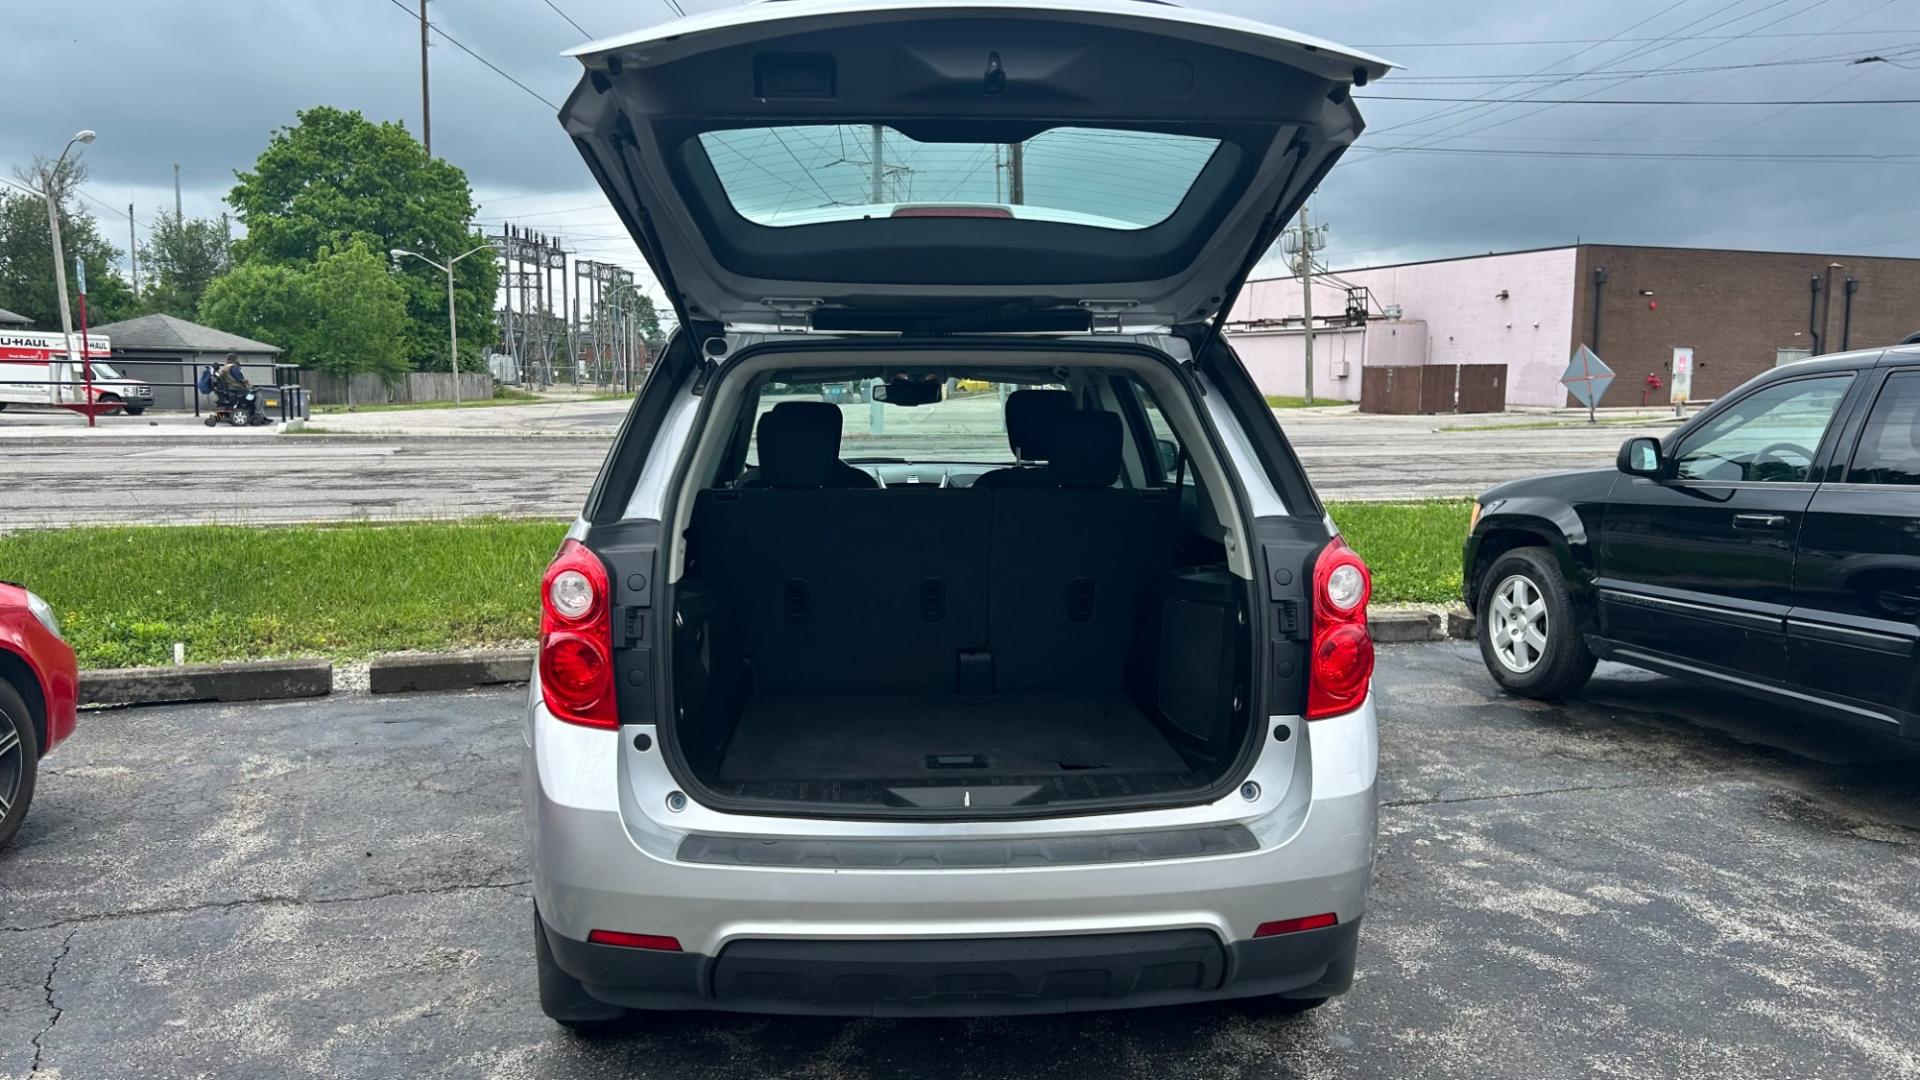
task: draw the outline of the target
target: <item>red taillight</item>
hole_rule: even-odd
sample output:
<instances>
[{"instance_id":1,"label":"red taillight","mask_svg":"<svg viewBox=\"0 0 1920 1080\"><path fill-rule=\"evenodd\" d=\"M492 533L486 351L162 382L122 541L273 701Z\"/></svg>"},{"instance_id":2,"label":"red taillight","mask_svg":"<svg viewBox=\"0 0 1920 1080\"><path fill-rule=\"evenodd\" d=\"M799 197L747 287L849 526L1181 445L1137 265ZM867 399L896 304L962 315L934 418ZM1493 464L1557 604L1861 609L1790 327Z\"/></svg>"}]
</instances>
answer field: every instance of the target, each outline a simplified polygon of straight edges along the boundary
<instances>
[{"instance_id":1,"label":"red taillight","mask_svg":"<svg viewBox=\"0 0 1920 1080\"><path fill-rule=\"evenodd\" d=\"M680 943L675 937L595 929L590 931L588 939L590 943L656 951L677 952L682 951Z\"/></svg>"},{"instance_id":2,"label":"red taillight","mask_svg":"<svg viewBox=\"0 0 1920 1080\"><path fill-rule=\"evenodd\" d=\"M609 579L604 566L592 552L571 538L565 542L544 575L541 592L542 611L539 662L542 695L546 708L558 719L579 725L612 729L619 727L611 652L611 613Z\"/></svg>"},{"instance_id":3,"label":"red taillight","mask_svg":"<svg viewBox=\"0 0 1920 1080\"><path fill-rule=\"evenodd\" d=\"M1256 939L1336 926L1338 921L1335 912L1263 923L1259 925L1254 934Z\"/></svg>"},{"instance_id":4,"label":"red taillight","mask_svg":"<svg viewBox=\"0 0 1920 1080\"><path fill-rule=\"evenodd\" d=\"M1371 590L1370 573L1362 560L1337 536L1318 556L1314 569L1313 592L1313 629L1309 661L1307 720L1323 719L1353 710L1365 698L1374 665L1374 650L1367 624L1367 606Z\"/></svg>"}]
</instances>

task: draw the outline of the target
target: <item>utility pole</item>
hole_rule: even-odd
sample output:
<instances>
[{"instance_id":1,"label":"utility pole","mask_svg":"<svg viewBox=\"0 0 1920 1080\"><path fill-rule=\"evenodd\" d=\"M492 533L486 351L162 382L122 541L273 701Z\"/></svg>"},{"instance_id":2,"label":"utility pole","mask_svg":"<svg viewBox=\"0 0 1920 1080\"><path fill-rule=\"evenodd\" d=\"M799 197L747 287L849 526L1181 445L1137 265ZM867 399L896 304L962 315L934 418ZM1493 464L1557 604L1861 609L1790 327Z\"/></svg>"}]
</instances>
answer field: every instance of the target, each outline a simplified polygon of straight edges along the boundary
<instances>
[{"instance_id":1,"label":"utility pole","mask_svg":"<svg viewBox=\"0 0 1920 1080\"><path fill-rule=\"evenodd\" d=\"M50 235L65 356L65 366L62 373L63 380L70 380L73 357L73 336L66 276L67 271L60 225L60 195L63 191L60 179L67 156L75 144L91 144L95 139L95 131L88 129L76 133L67 143L59 157L41 175L43 195L47 205ZM89 396L85 403L89 428L95 426L95 412L91 395L91 374L90 359L83 335L81 363L88 383ZM57 404L60 391L55 389ZM80 277L84 283L84 267ZM82 283L81 293L86 292Z\"/></svg>"},{"instance_id":2,"label":"utility pole","mask_svg":"<svg viewBox=\"0 0 1920 1080\"><path fill-rule=\"evenodd\" d=\"M140 282L134 218L135 206L131 201L127 213L129 224L129 246L128 253L133 292L136 298L140 295Z\"/></svg>"},{"instance_id":3,"label":"utility pole","mask_svg":"<svg viewBox=\"0 0 1920 1080\"><path fill-rule=\"evenodd\" d=\"M1314 404L1314 341L1315 331L1312 303L1314 265L1313 252L1325 246L1327 228L1324 224L1316 228L1310 225L1307 207L1303 205L1297 227L1286 232L1283 242L1284 251L1295 256L1293 267L1302 284L1303 294L1304 400L1307 405Z\"/></svg>"},{"instance_id":4,"label":"utility pole","mask_svg":"<svg viewBox=\"0 0 1920 1080\"><path fill-rule=\"evenodd\" d=\"M870 150L871 168L871 184L870 203L877 204L883 201L884 175L885 171L884 160L884 127L875 123L871 128L871 146Z\"/></svg>"},{"instance_id":5,"label":"utility pole","mask_svg":"<svg viewBox=\"0 0 1920 1080\"><path fill-rule=\"evenodd\" d=\"M1024 205L1024 143L1016 142L1009 145L1009 202L1014 205Z\"/></svg>"},{"instance_id":6,"label":"utility pole","mask_svg":"<svg viewBox=\"0 0 1920 1080\"><path fill-rule=\"evenodd\" d=\"M181 167L180 163L173 163L174 178L176 222L183 221L183 215L181 193Z\"/></svg>"},{"instance_id":7,"label":"utility pole","mask_svg":"<svg viewBox=\"0 0 1920 1080\"><path fill-rule=\"evenodd\" d=\"M422 142L427 155L431 158L430 82L428 57L429 41L429 24L427 12L428 0L419 0L421 91L422 103Z\"/></svg>"}]
</instances>

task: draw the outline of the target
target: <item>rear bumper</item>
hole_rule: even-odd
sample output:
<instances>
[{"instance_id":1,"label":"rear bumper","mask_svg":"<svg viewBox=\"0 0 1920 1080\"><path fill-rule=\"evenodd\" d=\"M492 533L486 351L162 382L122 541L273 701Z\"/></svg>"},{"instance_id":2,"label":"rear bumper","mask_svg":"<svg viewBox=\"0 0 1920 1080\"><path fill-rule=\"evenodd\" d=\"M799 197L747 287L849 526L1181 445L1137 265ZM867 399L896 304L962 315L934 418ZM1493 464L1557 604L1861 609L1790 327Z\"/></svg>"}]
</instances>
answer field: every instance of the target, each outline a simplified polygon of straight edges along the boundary
<instances>
[{"instance_id":1,"label":"rear bumper","mask_svg":"<svg viewBox=\"0 0 1920 1080\"><path fill-rule=\"evenodd\" d=\"M626 1008L856 1016L960 1016L1039 1014L1163 1006L1258 996L1316 999L1344 993L1351 985L1360 928L1357 922L1325 929L1224 945L1211 932L1196 930L1024 938L828 941L761 939L733 942L715 956L621 948L576 941L540 926L557 964L599 1000Z\"/></svg>"},{"instance_id":2,"label":"rear bumper","mask_svg":"<svg viewBox=\"0 0 1920 1080\"><path fill-rule=\"evenodd\" d=\"M1148 1005L1267 994L1322 998L1345 990L1371 872L1376 820L1377 740L1371 699L1353 714L1295 726L1304 737L1270 745L1253 774L1270 794L1251 806L1237 793L1215 804L1170 811L1001 823L867 823L739 818L688 807L683 814L641 810L634 794L643 779L616 767L636 731L596 731L553 721L533 697L523 780L536 903L558 966L601 1000L630 1007L864 1014L1041 1012ZM822 851L839 852L838 840L887 841L894 865L858 860L751 864L713 858L700 842L728 825L741 840L787 838L811 829ZM1241 826L1254 842L1192 853L1175 845L1136 844L1137 853L1118 858L1095 835L1175 834L1204 825ZM1213 956L1186 976L1128 974L1126 956L1177 940ZM593 929L676 938L684 953L651 952L586 943ZM1338 917L1332 929L1254 940L1261 923L1327 913ZM976 848L997 838L1017 857L987 861ZM1103 972L1096 990L1060 979L1077 970ZM1045 858L1034 855L1023 838L1064 840ZM955 995L941 988L970 973L980 988ZM846 987L895 987L864 996ZM985 967L969 969L974 954L991 956Z\"/></svg>"}]
</instances>

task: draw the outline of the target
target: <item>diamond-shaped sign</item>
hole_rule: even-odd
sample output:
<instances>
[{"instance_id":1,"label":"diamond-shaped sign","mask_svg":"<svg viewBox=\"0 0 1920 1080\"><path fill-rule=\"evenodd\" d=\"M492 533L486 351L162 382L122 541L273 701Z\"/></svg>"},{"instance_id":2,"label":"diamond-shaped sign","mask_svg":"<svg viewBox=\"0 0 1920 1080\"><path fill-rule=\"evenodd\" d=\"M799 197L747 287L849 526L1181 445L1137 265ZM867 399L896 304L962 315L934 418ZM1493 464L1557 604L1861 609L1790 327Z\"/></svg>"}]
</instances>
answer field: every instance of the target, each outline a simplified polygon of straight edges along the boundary
<instances>
[{"instance_id":1,"label":"diamond-shaped sign","mask_svg":"<svg viewBox=\"0 0 1920 1080\"><path fill-rule=\"evenodd\" d=\"M1591 409L1596 407L1615 378L1615 374L1588 346L1582 345L1572 358L1561 380L1579 403Z\"/></svg>"}]
</instances>

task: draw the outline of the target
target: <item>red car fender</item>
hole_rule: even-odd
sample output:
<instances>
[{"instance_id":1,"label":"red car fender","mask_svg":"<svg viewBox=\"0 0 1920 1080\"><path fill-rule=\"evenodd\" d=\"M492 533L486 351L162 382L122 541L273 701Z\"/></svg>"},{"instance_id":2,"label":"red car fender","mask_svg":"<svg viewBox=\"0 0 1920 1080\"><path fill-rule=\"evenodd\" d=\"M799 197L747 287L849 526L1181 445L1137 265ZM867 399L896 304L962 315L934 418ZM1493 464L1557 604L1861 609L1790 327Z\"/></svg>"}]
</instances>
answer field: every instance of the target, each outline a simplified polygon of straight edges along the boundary
<instances>
[{"instance_id":1,"label":"red car fender","mask_svg":"<svg viewBox=\"0 0 1920 1080\"><path fill-rule=\"evenodd\" d=\"M46 712L46 744L39 748L43 757L74 733L77 721L78 671L74 652L66 642L45 628L27 609L23 590L0 584L0 649L23 662L34 678Z\"/></svg>"}]
</instances>

